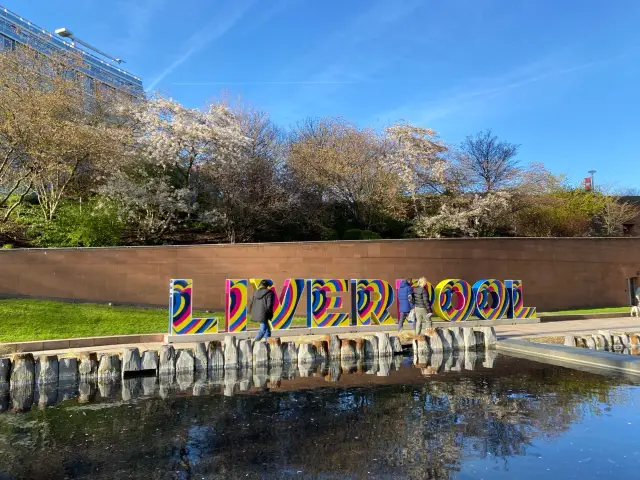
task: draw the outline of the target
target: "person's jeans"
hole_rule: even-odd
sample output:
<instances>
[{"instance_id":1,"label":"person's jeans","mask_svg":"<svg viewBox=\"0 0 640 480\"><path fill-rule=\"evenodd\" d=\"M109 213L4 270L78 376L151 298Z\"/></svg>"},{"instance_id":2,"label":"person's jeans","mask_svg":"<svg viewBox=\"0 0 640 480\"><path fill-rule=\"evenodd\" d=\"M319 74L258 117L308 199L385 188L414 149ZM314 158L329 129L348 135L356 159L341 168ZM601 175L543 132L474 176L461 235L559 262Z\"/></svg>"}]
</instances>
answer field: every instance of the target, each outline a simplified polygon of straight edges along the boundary
<instances>
[{"instance_id":1,"label":"person's jeans","mask_svg":"<svg viewBox=\"0 0 640 480\"><path fill-rule=\"evenodd\" d=\"M415 334L420 335L422 331L430 327L431 325L430 315L428 314L427 309L418 307L415 310Z\"/></svg>"},{"instance_id":2,"label":"person's jeans","mask_svg":"<svg viewBox=\"0 0 640 480\"><path fill-rule=\"evenodd\" d=\"M260 323L260 327L257 335L254 340L254 341L258 341L262 339L263 338L268 339L271 335L271 330L268 322L263 322L265 323Z\"/></svg>"},{"instance_id":3,"label":"person's jeans","mask_svg":"<svg viewBox=\"0 0 640 480\"><path fill-rule=\"evenodd\" d=\"M401 330L403 327L403 325L407 318L409 314L409 312L401 312L399 313L398 330Z\"/></svg>"}]
</instances>

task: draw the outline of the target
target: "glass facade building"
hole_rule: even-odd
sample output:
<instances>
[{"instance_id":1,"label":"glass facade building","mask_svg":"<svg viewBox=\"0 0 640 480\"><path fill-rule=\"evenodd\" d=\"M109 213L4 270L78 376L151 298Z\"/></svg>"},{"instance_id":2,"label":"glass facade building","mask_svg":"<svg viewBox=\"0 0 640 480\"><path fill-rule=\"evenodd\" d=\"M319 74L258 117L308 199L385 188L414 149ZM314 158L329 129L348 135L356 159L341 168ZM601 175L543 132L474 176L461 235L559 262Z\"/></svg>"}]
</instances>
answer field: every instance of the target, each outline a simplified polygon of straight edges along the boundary
<instances>
[{"instance_id":1,"label":"glass facade building","mask_svg":"<svg viewBox=\"0 0 640 480\"><path fill-rule=\"evenodd\" d=\"M16 48L19 44L26 45L43 54L48 55L55 53L75 52L81 54L86 68L81 69L86 76L87 89L93 89L94 82L98 81L114 88L125 90L136 96L142 96L144 92L141 79L111 63L91 53L80 48L50 32L46 31L0 5L0 51Z\"/></svg>"}]
</instances>

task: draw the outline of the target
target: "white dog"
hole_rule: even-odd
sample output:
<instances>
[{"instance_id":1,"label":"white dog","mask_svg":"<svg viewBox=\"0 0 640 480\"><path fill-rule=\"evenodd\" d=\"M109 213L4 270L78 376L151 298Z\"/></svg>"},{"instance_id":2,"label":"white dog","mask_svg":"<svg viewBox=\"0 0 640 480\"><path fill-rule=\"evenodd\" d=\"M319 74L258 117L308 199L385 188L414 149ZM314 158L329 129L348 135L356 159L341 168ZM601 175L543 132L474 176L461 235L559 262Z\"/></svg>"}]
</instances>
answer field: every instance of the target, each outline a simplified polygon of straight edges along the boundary
<instances>
[{"instance_id":1,"label":"white dog","mask_svg":"<svg viewBox=\"0 0 640 480\"><path fill-rule=\"evenodd\" d=\"M631 317L640 317L640 306L632 306L631 309Z\"/></svg>"}]
</instances>

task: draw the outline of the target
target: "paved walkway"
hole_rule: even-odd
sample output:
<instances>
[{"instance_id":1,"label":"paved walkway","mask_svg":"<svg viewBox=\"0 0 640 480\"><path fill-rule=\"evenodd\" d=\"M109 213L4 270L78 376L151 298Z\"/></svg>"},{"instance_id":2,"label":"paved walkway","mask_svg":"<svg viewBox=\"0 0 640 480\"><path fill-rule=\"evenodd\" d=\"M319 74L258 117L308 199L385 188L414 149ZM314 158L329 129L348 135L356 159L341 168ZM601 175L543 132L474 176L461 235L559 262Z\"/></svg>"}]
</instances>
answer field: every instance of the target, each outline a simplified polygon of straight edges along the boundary
<instances>
[{"instance_id":1,"label":"paved walkway","mask_svg":"<svg viewBox=\"0 0 640 480\"><path fill-rule=\"evenodd\" d=\"M584 320L577 320L549 322L534 324L497 326L496 331L498 338L519 338L549 336L579 335L600 330L616 330L640 332L640 318L634 317L628 317L626 318L608 318Z\"/></svg>"},{"instance_id":2,"label":"paved walkway","mask_svg":"<svg viewBox=\"0 0 640 480\"><path fill-rule=\"evenodd\" d=\"M640 332L640 318L600 318L598 319L549 322L533 324L496 326L497 339L506 338L516 339L530 337L579 335L600 330L615 330ZM144 343L134 343L51 350L32 352L38 355L46 354L71 355L85 351L100 352L112 352L121 351L125 347L137 347L141 350L159 350L162 342L146 342ZM194 343L173 344L178 348L188 348L193 347ZM395 329L389 333L396 334ZM282 339L287 340L287 336Z\"/></svg>"}]
</instances>

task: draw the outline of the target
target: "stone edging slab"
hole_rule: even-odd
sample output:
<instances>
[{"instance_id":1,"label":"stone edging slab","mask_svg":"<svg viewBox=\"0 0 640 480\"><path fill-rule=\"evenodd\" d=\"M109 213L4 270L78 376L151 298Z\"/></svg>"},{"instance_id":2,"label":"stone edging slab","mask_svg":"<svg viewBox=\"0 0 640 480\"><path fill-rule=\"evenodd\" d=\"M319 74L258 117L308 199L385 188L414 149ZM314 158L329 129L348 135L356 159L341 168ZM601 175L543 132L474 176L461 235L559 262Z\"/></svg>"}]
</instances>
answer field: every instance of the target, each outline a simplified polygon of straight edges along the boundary
<instances>
[{"instance_id":1,"label":"stone edging slab","mask_svg":"<svg viewBox=\"0 0 640 480\"><path fill-rule=\"evenodd\" d=\"M635 357L604 351L600 351L554 344L547 344L531 342L523 340L507 339L496 342L495 348L500 352L519 354L531 357L538 361L557 360L566 365L577 364L611 371L629 373L640 376L640 357ZM550 361L546 363L557 363Z\"/></svg>"},{"instance_id":2,"label":"stone edging slab","mask_svg":"<svg viewBox=\"0 0 640 480\"><path fill-rule=\"evenodd\" d=\"M142 334L140 335L132 335L110 336L63 339L35 341L0 344L0 354L5 354L42 351L55 350L64 350L70 348L79 348L129 344L150 343L164 342L165 334Z\"/></svg>"},{"instance_id":3,"label":"stone edging slab","mask_svg":"<svg viewBox=\"0 0 640 480\"><path fill-rule=\"evenodd\" d=\"M551 314L539 314L538 318L541 323L553 322L560 321L583 320L609 318L630 318L630 312L619 312L617 313L603 313L581 314L561 314L557 315Z\"/></svg>"}]
</instances>

